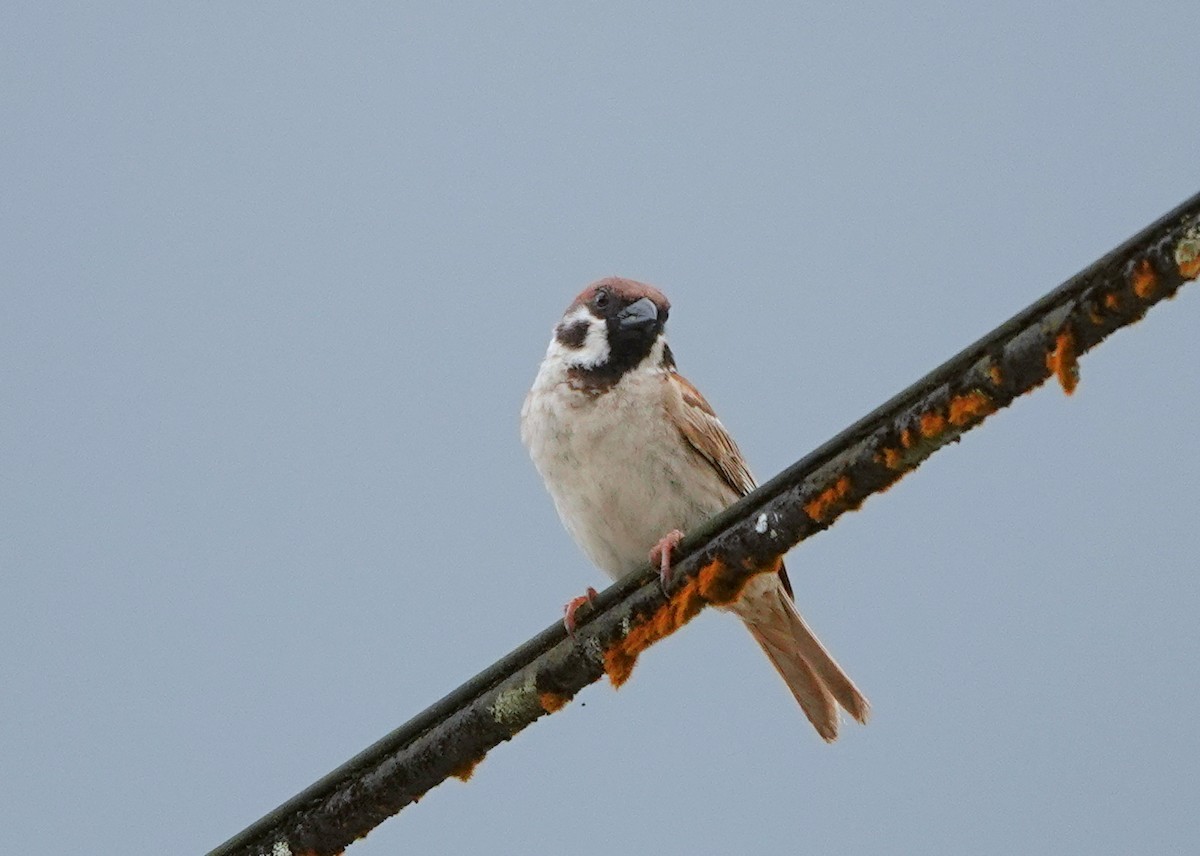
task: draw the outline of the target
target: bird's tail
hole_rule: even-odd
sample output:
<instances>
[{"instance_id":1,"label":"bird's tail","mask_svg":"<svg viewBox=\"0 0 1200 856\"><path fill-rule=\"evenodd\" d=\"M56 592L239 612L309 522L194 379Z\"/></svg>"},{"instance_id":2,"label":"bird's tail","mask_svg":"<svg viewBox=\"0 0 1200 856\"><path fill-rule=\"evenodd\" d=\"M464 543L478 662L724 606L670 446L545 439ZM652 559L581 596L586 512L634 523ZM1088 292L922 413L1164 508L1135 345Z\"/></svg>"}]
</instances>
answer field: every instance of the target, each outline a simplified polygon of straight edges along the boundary
<instances>
[{"instance_id":1,"label":"bird's tail","mask_svg":"<svg viewBox=\"0 0 1200 856\"><path fill-rule=\"evenodd\" d=\"M816 637L797 610L778 577L774 575L764 575L752 583L733 608L782 677L811 723L827 742L837 738L839 721L837 706L841 706L857 721L865 723L869 715L869 703Z\"/></svg>"}]
</instances>

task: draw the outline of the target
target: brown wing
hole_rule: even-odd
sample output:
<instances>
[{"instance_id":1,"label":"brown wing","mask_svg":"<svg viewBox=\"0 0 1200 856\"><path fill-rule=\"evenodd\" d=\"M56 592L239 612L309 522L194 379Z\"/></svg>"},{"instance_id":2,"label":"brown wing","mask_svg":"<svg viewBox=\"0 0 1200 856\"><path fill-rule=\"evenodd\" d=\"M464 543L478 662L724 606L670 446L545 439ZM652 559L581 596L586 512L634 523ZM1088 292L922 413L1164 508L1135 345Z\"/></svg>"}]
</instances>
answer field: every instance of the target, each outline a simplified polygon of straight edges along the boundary
<instances>
[{"instance_id":1,"label":"brown wing","mask_svg":"<svg viewBox=\"0 0 1200 856\"><path fill-rule=\"evenodd\" d=\"M737 446L700 392L689 382L677 373L671 372L668 380L667 410L683 437L717 472L738 496L744 496L755 488L756 484Z\"/></svg>"},{"instance_id":2,"label":"brown wing","mask_svg":"<svg viewBox=\"0 0 1200 856\"><path fill-rule=\"evenodd\" d=\"M738 447L701 393L688 381L675 371L668 375L667 411L686 441L708 462L739 497L748 494L757 486ZM794 594L785 568L781 563L779 575L789 597Z\"/></svg>"}]
</instances>

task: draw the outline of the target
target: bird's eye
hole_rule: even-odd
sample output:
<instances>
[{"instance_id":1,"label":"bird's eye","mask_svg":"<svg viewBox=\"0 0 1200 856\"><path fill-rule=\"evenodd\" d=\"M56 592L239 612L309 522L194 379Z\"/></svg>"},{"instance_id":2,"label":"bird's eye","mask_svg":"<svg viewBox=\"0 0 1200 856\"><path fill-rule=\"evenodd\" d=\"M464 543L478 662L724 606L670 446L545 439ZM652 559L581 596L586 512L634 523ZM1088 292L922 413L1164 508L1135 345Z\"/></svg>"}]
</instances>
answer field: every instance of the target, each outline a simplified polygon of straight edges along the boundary
<instances>
[{"instance_id":1,"label":"bird's eye","mask_svg":"<svg viewBox=\"0 0 1200 856\"><path fill-rule=\"evenodd\" d=\"M608 306L610 299L609 293L605 290L602 289L597 291L593 299L594 306L599 309L603 309Z\"/></svg>"}]
</instances>

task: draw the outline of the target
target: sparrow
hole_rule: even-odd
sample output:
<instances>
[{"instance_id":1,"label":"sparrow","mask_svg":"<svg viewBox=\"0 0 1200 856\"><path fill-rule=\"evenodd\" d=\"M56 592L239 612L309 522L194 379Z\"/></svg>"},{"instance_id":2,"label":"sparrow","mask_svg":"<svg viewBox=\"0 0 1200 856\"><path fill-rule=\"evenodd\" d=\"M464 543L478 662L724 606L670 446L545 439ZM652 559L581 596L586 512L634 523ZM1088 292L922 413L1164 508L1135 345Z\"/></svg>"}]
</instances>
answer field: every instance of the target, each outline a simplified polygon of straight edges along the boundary
<instances>
[{"instance_id":1,"label":"sparrow","mask_svg":"<svg viewBox=\"0 0 1200 856\"><path fill-rule=\"evenodd\" d=\"M657 288L640 282L614 277L593 282L574 299L557 325L521 412L521 437L552 498L564 526L593 564L616 580L642 567L648 558L668 575L671 553L684 534L754 489L756 484L739 449L701 393L679 373L664 331L671 304ZM755 575L729 610L745 624L822 738L834 741L839 727L838 705L863 724L869 715L868 702L810 629L796 608L785 568L778 572ZM566 607L566 627L573 632L574 609L588 598L577 598Z\"/></svg>"}]
</instances>

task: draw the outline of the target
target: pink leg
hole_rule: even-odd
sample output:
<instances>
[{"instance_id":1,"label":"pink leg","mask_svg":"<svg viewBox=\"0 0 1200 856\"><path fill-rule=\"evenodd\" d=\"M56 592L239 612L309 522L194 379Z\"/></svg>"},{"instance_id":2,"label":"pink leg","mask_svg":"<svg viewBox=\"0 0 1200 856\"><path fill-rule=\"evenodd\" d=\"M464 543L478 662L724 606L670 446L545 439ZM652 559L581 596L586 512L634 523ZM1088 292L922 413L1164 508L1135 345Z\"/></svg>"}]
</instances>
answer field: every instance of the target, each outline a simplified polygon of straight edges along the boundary
<instances>
[{"instance_id":1,"label":"pink leg","mask_svg":"<svg viewBox=\"0 0 1200 856\"><path fill-rule=\"evenodd\" d=\"M656 543L650 552L649 559L652 565L658 565L660 570L660 581L664 589L670 581L672 568L671 563L671 555L685 535L681 530L675 529L668 533Z\"/></svg>"},{"instance_id":2,"label":"pink leg","mask_svg":"<svg viewBox=\"0 0 1200 856\"><path fill-rule=\"evenodd\" d=\"M585 595L574 598L564 606L564 617L563 622L568 635L573 637L575 634L576 624L575 613L584 603L593 604L597 596L597 592L594 587L589 587Z\"/></svg>"}]
</instances>

